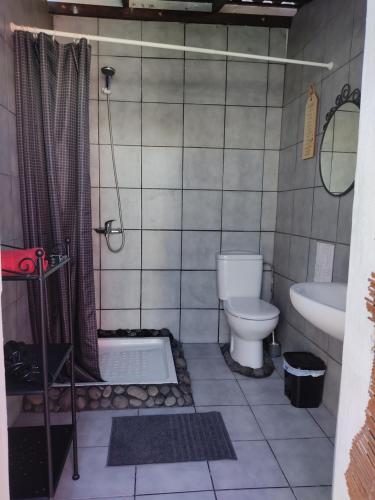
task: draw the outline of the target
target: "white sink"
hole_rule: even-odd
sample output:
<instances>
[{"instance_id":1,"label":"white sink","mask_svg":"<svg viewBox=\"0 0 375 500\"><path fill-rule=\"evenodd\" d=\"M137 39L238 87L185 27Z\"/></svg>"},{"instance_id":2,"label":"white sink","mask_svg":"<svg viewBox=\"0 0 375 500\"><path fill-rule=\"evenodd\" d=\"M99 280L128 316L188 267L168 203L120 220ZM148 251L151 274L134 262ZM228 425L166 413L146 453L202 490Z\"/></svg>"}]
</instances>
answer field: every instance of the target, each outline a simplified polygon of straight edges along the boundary
<instances>
[{"instance_id":1,"label":"white sink","mask_svg":"<svg viewBox=\"0 0 375 500\"><path fill-rule=\"evenodd\" d=\"M343 283L317 283L308 282L295 284L290 289L290 295L291 301L296 310L308 321L316 327L335 338L343 341L344 336L347 285Z\"/></svg>"}]
</instances>

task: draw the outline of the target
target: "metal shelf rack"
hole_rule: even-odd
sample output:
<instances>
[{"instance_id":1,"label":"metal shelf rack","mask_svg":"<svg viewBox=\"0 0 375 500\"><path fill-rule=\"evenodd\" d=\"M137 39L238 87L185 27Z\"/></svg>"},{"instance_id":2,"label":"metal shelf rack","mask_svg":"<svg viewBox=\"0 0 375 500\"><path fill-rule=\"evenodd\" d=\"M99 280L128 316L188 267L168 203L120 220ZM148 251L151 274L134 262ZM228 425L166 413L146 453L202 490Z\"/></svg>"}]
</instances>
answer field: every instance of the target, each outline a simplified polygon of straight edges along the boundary
<instances>
[{"instance_id":1,"label":"metal shelf rack","mask_svg":"<svg viewBox=\"0 0 375 500\"><path fill-rule=\"evenodd\" d=\"M29 273L2 270L2 281L34 281L38 284L39 292L40 344L30 344L26 346L31 358L37 362L41 370L39 378L32 383L14 380L10 378L6 378L6 391L8 396L32 394L42 394L44 405L44 426L30 427L13 427L8 430L10 495L12 499L29 498L49 499L54 496L71 444L73 442L73 480L79 479L77 441L75 383L75 369L72 312L71 273L70 241L68 237L65 241L65 255L54 265L49 264L47 270L43 269L44 251L40 249L37 250ZM69 313L69 334L70 342L63 344L48 344L46 314L47 310L46 281L49 277L64 268L67 274ZM72 420L71 425L57 425L51 426L48 399L48 390L53 384L68 360L70 361L71 416ZM20 248L7 245L0 245L9 248Z\"/></svg>"}]
</instances>

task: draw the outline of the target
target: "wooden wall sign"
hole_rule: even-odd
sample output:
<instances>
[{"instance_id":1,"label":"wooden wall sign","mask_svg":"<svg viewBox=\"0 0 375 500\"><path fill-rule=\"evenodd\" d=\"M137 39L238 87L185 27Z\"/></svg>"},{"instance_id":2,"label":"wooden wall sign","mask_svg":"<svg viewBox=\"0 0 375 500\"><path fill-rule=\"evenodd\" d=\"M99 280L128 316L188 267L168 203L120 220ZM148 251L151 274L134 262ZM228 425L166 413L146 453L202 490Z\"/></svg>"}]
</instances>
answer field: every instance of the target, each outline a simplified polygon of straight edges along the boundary
<instances>
[{"instance_id":1,"label":"wooden wall sign","mask_svg":"<svg viewBox=\"0 0 375 500\"><path fill-rule=\"evenodd\" d=\"M313 158L315 156L316 146L316 136L318 113L318 109L319 99L314 86L310 85L308 92L308 98L306 104L305 114L304 129L304 136L302 154L302 160Z\"/></svg>"},{"instance_id":2,"label":"wooden wall sign","mask_svg":"<svg viewBox=\"0 0 375 500\"><path fill-rule=\"evenodd\" d=\"M348 469L345 475L347 483L349 494L351 500L375 500L375 359L373 365L369 391L369 400L366 412L366 418L365 423L359 432L355 437L350 452L350 461ZM367 309L370 314L370 320L375 323L375 273L372 273L370 278L369 297L365 299Z\"/></svg>"}]
</instances>

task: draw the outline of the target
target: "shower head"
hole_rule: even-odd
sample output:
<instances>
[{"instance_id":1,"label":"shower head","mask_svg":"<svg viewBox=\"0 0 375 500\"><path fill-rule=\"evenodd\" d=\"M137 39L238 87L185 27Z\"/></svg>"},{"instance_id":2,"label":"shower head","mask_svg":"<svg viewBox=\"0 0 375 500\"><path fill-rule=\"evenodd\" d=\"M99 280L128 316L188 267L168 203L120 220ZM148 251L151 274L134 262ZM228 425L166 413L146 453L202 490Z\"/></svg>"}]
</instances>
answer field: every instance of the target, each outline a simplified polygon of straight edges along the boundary
<instances>
[{"instance_id":1,"label":"shower head","mask_svg":"<svg viewBox=\"0 0 375 500\"><path fill-rule=\"evenodd\" d=\"M102 73L105 75L106 88L102 90L106 93L110 93L111 81L115 73L115 69L113 67L107 66L105 66L101 68Z\"/></svg>"}]
</instances>

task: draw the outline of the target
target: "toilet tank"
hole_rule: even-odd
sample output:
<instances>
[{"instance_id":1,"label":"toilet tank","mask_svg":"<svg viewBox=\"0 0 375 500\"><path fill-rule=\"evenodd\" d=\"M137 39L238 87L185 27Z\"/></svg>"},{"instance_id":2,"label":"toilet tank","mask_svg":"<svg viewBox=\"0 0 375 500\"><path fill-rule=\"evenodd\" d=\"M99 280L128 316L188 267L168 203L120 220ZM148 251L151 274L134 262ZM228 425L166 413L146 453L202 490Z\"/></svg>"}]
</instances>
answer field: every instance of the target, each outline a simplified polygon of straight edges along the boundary
<instances>
[{"instance_id":1,"label":"toilet tank","mask_svg":"<svg viewBox=\"0 0 375 500\"><path fill-rule=\"evenodd\" d=\"M217 286L219 299L223 300L227 300L232 297L244 297L259 298L261 293L263 262L263 256L241 251L232 251L223 253L217 254L216 260L217 268Z\"/></svg>"}]
</instances>

